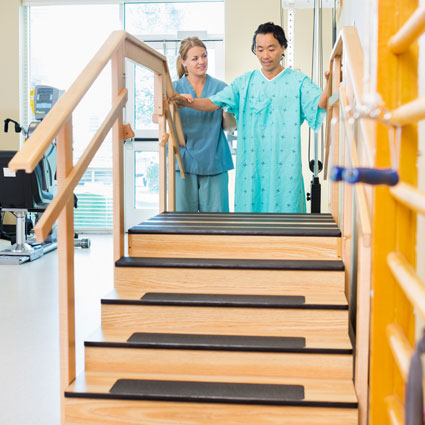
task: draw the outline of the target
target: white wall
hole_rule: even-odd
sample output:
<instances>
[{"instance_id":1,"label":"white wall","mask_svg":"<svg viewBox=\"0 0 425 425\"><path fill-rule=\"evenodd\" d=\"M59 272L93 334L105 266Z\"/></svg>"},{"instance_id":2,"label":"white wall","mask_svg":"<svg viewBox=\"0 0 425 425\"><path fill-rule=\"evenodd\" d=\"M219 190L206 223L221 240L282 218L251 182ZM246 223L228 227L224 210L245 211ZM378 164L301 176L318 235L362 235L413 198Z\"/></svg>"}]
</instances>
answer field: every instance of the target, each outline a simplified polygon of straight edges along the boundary
<instances>
[{"instance_id":1,"label":"white wall","mask_svg":"<svg viewBox=\"0 0 425 425\"><path fill-rule=\"evenodd\" d=\"M0 150L19 149L19 135L14 132L13 127L9 129L8 133L3 133L3 123L6 118L12 118L19 122L20 118L20 110L19 81L20 77L19 60L20 44L19 46L20 14L20 1L16 0L1 0L0 5L0 50L2 58L0 85Z\"/></svg>"},{"instance_id":2,"label":"white wall","mask_svg":"<svg viewBox=\"0 0 425 425\"><path fill-rule=\"evenodd\" d=\"M259 68L258 60L251 50L253 34L260 24L270 21L280 25L280 0L225 0L225 61L226 65L225 80L229 83L236 77L247 71Z\"/></svg>"}]
</instances>

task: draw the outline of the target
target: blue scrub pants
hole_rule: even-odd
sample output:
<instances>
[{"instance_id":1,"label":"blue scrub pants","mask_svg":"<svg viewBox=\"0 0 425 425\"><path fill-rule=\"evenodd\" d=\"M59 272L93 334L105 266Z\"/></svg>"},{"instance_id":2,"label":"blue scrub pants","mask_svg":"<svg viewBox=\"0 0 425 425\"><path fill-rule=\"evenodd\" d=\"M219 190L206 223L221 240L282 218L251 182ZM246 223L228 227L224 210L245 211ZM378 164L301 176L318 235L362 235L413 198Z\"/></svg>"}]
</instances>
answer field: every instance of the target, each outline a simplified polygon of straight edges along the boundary
<instances>
[{"instance_id":1,"label":"blue scrub pants","mask_svg":"<svg viewBox=\"0 0 425 425\"><path fill-rule=\"evenodd\" d=\"M185 179L182 179L179 171L176 171L176 211L185 212L229 212L228 181L228 173L226 172L215 175L209 175L205 176L195 174L185 173Z\"/></svg>"}]
</instances>

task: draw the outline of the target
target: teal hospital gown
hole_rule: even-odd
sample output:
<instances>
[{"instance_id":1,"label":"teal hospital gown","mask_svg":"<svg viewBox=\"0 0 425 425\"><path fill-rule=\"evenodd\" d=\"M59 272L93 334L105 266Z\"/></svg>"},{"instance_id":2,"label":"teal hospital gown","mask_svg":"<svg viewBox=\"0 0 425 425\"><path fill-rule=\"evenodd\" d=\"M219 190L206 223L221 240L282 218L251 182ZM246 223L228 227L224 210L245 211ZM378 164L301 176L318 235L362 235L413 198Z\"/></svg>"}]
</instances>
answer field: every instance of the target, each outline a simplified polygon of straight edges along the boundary
<instances>
[{"instance_id":1,"label":"teal hospital gown","mask_svg":"<svg viewBox=\"0 0 425 425\"><path fill-rule=\"evenodd\" d=\"M305 119L313 130L319 129L325 115L325 110L318 108L318 103L322 90L303 73L287 68L270 81L259 70L246 73L237 78L228 86L218 93L208 98L215 104L235 114L237 120L238 136L236 160L235 212L279 212L298 213L306 211L304 185L302 176L300 128Z\"/></svg>"}]
</instances>

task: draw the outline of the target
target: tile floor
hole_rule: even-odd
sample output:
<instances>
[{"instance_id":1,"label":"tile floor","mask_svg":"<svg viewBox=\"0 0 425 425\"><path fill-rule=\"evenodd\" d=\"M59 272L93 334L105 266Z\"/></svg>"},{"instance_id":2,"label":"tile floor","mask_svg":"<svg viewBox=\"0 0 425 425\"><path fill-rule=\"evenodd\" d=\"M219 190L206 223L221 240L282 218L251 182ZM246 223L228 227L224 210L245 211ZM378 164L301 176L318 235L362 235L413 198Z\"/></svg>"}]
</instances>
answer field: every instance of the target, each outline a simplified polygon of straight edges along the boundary
<instances>
[{"instance_id":1,"label":"tile floor","mask_svg":"<svg viewBox=\"0 0 425 425\"><path fill-rule=\"evenodd\" d=\"M20 265L0 265L0 425L59 425L59 352L58 329L58 294L57 251L53 251L38 260ZM80 235L91 239L91 247L87 249L75 248L76 305L77 373L84 370L84 354L83 340L100 325L100 298L113 288L113 268L112 235ZM10 246L7 241L0 240L0 250Z\"/></svg>"}]
</instances>

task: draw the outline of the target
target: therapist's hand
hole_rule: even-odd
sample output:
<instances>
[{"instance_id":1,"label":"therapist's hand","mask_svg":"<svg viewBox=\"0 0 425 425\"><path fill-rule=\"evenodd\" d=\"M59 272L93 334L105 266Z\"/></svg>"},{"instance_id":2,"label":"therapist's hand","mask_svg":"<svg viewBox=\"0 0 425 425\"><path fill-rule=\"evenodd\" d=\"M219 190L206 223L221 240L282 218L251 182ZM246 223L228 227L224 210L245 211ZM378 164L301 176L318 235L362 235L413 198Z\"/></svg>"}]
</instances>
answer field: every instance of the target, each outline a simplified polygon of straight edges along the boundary
<instances>
[{"instance_id":1,"label":"therapist's hand","mask_svg":"<svg viewBox=\"0 0 425 425\"><path fill-rule=\"evenodd\" d=\"M189 94L179 94L175 93L172 97L169 98L169 101L174 102L179 106L177 107L183 107L187 106L193 102L193 97Z\"/></svg>"}]
</instances>

